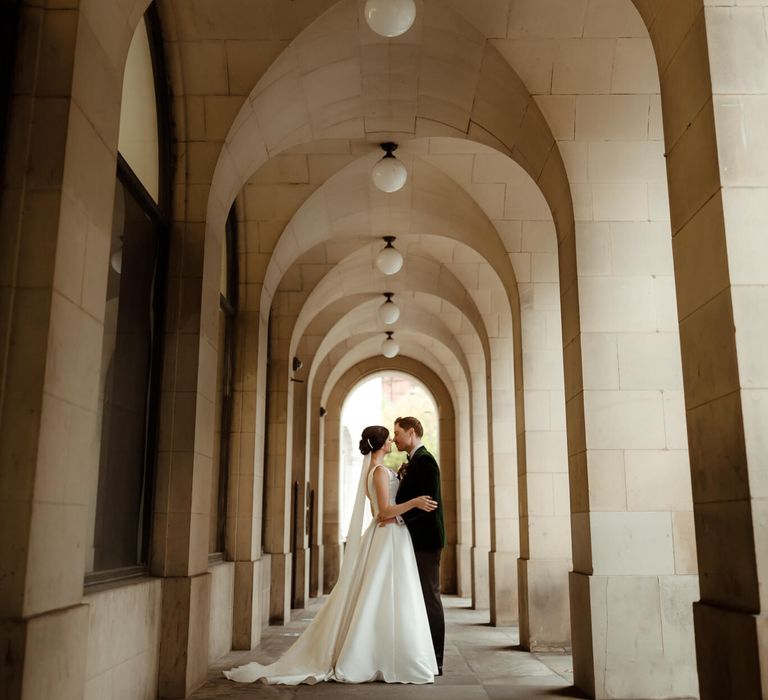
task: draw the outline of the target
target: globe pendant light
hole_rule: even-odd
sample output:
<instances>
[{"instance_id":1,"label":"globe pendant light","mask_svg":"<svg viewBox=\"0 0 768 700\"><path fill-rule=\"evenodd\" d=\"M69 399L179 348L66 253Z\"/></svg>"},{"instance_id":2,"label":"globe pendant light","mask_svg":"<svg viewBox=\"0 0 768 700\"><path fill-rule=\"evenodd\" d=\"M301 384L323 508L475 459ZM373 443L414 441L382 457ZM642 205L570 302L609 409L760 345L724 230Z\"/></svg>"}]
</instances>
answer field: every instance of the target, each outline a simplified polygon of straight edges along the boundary
<instances>
[{"instance_id":1,"label":"globe pendant light","mask_svg":"<svg viewBox=\"0 0 768 700\"><path fill-rule=\"evenodd\" d=\"M384 236L383 238L387 243L386 247L380 251L376 259L376 264L380 271L387 275L391 275L395 274L402 268L403 262L403 257L401 253L393 247L392 242L397 238L394 236Z\"/></svg>"},{"instance_id":2,"label":"globe pendant light","mask_svg":"<svg viewBox=\"0 0 768 700\"><path fill-rule=\"evenodd\" d=\"M381 191L387 193L392 193L402 189L406 182L407 178L407 170L403 163L396 158L393 153L397 148L397 144L390 142L380 144L381 148L385 151L385 155L375 164L371 172L371 176L374 186Z\"/></svg>"},{"instance_id":3,"label":"globe pendant light","mask_svg":"<svg viewBox=\"0 0 768 700\"><path fill-rule=\"evenodd\" d=\"M364 10L365 19L369 27L378 34L385 37L395 37L404 34L412 25L415 19L416 7L414 0L367 0Z\"/></svg>"},{"instance_id":4,"label":"globe pendant light","mask_svg":"<svg viewBox=\"0 0 768 700\"><path fill-rule=\"evenodd\" d=\"M387 338L382 342L381 349L383 356L389 359L394 358L399 352L399 345L392 337L394 331L387 331Z\"/></svg>"},{"instance_id":5,"label":"globe pendant light","mask_svg":"<svg viewBox=\"0 0 768 700\"><path fill-rule=\"evenodd\" d=\"M400 315L400 309L392 300L393 293L388 292L383 294L387 299L379 308L379 319L386 325L392 325L397 321Z\"/></svg>"}]
</instances>

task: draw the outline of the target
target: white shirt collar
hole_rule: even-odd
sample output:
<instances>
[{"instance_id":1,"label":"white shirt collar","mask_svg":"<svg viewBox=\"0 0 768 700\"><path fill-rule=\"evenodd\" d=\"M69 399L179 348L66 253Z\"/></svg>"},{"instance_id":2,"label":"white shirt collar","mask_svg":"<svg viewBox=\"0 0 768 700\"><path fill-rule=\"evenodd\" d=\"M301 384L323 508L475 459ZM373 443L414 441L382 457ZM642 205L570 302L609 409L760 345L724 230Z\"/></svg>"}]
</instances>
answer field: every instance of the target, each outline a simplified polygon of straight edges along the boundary
<instances>
[{"instance_id":1,"label":"white shirt collar","mask_svg":"<svg viewBox=\"0 0 768 700\"><path fill-rule=\"evenodd\" d=\"M422 443L420 442L415 446L414 446L412 450L408 453L408 459L410 460L415 452L416 451L421 447L422 447Z\"/></svg>"}]
</instances>

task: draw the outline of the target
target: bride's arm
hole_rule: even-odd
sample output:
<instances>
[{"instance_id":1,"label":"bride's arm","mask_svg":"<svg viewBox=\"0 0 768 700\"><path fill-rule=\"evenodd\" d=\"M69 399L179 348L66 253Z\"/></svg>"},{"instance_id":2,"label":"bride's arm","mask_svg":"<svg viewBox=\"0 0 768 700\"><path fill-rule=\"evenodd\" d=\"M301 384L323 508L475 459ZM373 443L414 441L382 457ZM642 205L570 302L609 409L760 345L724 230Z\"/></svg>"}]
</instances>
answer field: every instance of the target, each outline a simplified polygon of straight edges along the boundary
<instances>
[{"instance_id":1,"label":"bride's arm","mask_svg":"<svg viewBox=\"0 0 768 700\"><path fill-rule=\"evenodd\" d=\"M400 504L389 504L389 484L388 475L382 470L386 467L381 468L377 467L374 470L374 483L379 510L379 519L382 520L392 518L414 508L418 508L428 512L433 510L437 507L437 503L428 496L422 496L414 498Z\"/></svg>"}]
</instances>

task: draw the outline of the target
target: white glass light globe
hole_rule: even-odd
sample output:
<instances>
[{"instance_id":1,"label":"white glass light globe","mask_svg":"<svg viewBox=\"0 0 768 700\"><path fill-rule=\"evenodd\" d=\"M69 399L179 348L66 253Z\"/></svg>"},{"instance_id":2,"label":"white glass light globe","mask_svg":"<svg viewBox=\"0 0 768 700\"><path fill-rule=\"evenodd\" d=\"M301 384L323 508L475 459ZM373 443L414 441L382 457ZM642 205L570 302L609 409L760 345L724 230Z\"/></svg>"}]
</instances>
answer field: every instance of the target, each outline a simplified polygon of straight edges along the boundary
<instances>
[{"instance_id":1,"label":"white glass light globe","mask_svg":"<svg viewBox=\"0 0 768 700\"><path fill-rule=\"evenodd\" d=\"M379 309L379 319L386 325L392 325L399 319L400 313L400 309L395 303L390 300L388 300L381 305Z\"/></svg>"},{"instance_id":2,"label":"white glass light globe","mask_svg":"<svg viewBox=\"0 0 768 700\"><path fill-rule=\"evenodd\" d=\"M381 351L384 357L391 359L395 357L399 352L399 344L392 338L387 338L382 342Z\"/></svg>"},{"instance_id":3,"label":"white glass light globe","mask_svg":"<svg viewBox=\"0 0 768 700\"><path fill-rule=\"evenodd\" d=\"M374 166L371 172L371 176L374 186L381 191L387 193L392 193L402 189L406 182L407 178L407 170L404 164L395 157L389 155L381 158Z\"/></svg>"},{"instance_id":4,"label":"white glass light globe","mask_svg":"<svg viewBox=\"0 0 768 700\"><path fill-rule=\"evenodd\" d=\"M122 246L114 251L111 256L110 261L111 267L117 274L121 274L122 260L123 251Z\"/></svg>"},{"instance_id":5,"label":"white glass light globe","mask_svg":"<svg viewBox=\"0 0 768 700\"><path fill-rule=\"evenodd\" d=\"M365 19L370 28L379 35L386 37L395 37L404 34L413 24L416 14L415 0L367 0L364 10Z\"/></svg>"},{"instance_id":6,"label":"white glass light globe","mask_svg":"<svg viewBox=\"0 0 768 700\"><path fill-rule=\"evenodd\" d=\"M380 251L376 259L376 264L380 271L387 275L394 275L402 268L403 262L403 255L396 249L389 245Z\"/></svg>"}]
</instances>

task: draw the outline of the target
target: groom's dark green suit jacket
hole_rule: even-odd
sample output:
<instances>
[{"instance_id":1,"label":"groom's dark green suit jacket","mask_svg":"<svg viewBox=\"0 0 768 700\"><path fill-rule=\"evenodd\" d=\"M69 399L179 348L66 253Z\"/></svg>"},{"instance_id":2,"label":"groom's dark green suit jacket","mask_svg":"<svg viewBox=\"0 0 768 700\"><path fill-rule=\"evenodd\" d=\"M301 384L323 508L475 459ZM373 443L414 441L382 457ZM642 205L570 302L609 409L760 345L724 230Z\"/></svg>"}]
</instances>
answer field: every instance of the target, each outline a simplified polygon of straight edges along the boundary
<instances>
[{"instance_id":1,"label":"groom's dark green suit jacket","mask_svg":"<svg viewBox=\"0 0 768 700\"><path fill-rule=\"evenodd\" d=\"M401 480L396 497L396 502L400 504L413 498L425 495L430 496L439 503L437 509L429 513L417 508L413 508L402 515L411 535L414 551L437 550L443 548L446 542L439 467L433 455L422 445L416 450L408 463L405 474Z\"/></svg>"}]
</instances>

